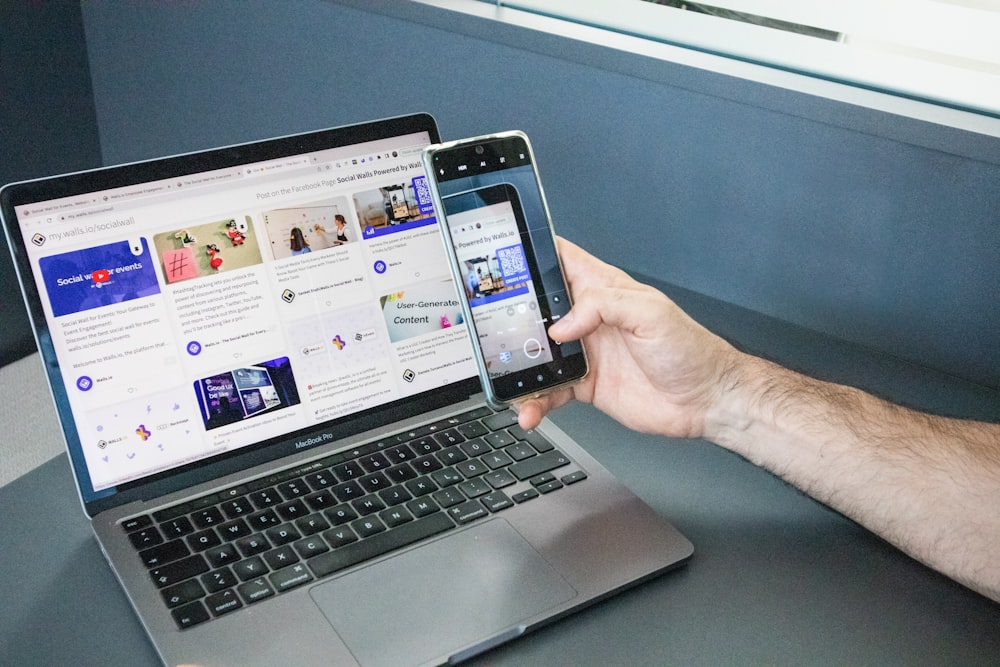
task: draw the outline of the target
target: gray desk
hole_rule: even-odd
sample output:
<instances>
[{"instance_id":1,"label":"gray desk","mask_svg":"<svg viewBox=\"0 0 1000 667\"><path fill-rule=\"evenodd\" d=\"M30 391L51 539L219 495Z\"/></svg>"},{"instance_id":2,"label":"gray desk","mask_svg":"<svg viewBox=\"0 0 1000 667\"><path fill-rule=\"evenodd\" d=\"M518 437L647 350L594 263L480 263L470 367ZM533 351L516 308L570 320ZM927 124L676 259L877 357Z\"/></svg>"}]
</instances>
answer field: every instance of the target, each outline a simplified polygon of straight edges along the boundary
<instances>
[{"instance_id":1,"label":"gray desk","mask_svg":"<svg viewBox=\"0 0 1000 667\"><path fill-rule=\"evenodd\" d=\"M572 405L559 412L554 420L694 542L697 553L686 567L602 603L477 659L475 664L699 665L813 664L1000 665L1000 606L921 566L861 528L747 462L705 442L670 441L631 433L587 406ZM92 537L78 501L64 454L0 489L0 665L154 665L157 658ZM831 379L854 383L902 402L955 415L1000 420L1000 394L672 288L674 298L707 325L749 348ZM2 437L53 438L52 433L32 433L32 425L50 417L51 407L39 403L36 414L23 414L20 424L4 424Z\"/></svg>"}]
</instances>

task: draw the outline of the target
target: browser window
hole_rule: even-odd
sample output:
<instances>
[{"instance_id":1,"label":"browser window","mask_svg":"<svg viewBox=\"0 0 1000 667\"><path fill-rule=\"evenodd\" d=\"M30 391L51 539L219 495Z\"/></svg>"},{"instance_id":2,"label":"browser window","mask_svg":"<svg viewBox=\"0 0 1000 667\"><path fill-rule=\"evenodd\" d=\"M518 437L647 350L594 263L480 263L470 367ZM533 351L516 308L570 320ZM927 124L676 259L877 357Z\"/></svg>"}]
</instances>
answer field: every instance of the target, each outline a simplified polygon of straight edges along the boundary
<instances>
[{"instance_id":1,"label":"browser window","mask_svg":"<svg viewBox=\"0 0 1000 667\"><path fill-rule=\"evenodd\" d=\"M95 492L474 376L475 370L457 302L419 159L426 135L402 137L22 206L17 209L52 340Z\"/></svg>"}]
</instances>

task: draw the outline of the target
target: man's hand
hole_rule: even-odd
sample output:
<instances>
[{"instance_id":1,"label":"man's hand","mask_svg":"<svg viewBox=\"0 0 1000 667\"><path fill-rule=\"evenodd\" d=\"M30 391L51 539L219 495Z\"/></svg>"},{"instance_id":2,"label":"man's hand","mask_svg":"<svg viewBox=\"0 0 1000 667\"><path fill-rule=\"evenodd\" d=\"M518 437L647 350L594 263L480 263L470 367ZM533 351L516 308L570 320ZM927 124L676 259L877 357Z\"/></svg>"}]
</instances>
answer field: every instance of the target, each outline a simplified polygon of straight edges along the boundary
<instances>
[{"instance_id":1,"label":"man's hand","mask_svg":"<svg viewBox=\"0 0 1000 667\"><path fill-rule=\"evenodd\" d=\"M518 406L520 426L534 428L547 412L574 399L590 403L630 428L640 431L680 437L704 436L706 413L718 397L729 367L740 354L727 343L699 325L659 291L634 280L622 271L599 260L570 242L559 238L559 249L574 301L569 314L551 326L548 334L557 341L583 339L590 363L590 373L580 384L541 397L524 401Z\"/></svg>"},{"instance_id":2,"label":"man's hand","mask_svg":"<svg viewBox=\"0 0 1000 667\"><path fill-rule=\"evenodd\" d=\"M738 351L693 321L664 295L595 258L569 242L560 241L560 251L575 300L570 313L548 330L555 341L583 338L590 362L590 375L579 385L520 404L519 424L532 429L548 411L573 399L588 402L634 430L676 437L702 437L739 454L855 520L919 560L992 599L1000 599L1000 425L950 419L914 412L878 399L858 389L816 380Z\"/></svg>"}]
</instances>

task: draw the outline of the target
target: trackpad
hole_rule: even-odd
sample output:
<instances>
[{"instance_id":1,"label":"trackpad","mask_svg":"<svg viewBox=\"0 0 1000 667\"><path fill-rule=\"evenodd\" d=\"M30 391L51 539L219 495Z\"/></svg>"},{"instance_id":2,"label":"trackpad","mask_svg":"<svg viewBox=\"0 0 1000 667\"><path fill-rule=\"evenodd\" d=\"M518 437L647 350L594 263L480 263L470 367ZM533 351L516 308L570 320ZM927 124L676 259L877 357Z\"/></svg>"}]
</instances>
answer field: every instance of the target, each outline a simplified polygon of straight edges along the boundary
<instances>
[{"instance_id":1,"label":"trackpad","mask_svg":"<svg viewBox=\"0 0 1000 667\"><path fill-rule=\"evenodd\" d=\"M449 654L472 643L490 643L500 632L576 596L576 591L545 561L523 537L505 521L497 519L465 530L312 588L313 599L362 665L394 665L422 663Z\"/></svg>"}]
</instances>

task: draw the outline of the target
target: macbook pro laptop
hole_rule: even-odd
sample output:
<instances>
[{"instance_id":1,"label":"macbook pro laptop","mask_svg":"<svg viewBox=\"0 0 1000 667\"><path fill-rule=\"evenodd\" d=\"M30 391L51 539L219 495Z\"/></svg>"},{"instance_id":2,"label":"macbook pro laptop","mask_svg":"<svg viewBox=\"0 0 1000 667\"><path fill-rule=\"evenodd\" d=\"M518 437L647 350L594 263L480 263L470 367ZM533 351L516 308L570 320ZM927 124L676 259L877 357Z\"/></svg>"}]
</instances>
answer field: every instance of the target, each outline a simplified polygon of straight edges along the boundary
<instances>
[{"instance_id":1,"label":"macbook pro laptop","mask_svg":"<svg viewBox=\"0 0 1000 667\"><path fill-rule=\"evenodd\" d=\"M211 665L382 665L431 664L462 660L687 561L692 545L552 423L524 432L511 414L486 407L419 160L421 148L440 139L433 118L418 114L16 184L2 189L2 216L61 424L82 504L105 554L164 663Z\"/></svg>"}]
</instances>

